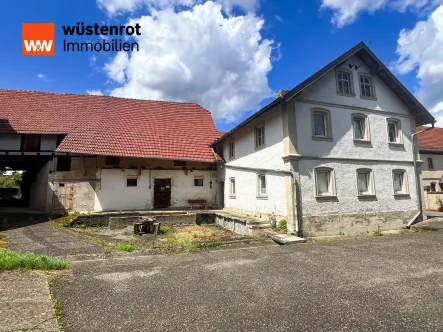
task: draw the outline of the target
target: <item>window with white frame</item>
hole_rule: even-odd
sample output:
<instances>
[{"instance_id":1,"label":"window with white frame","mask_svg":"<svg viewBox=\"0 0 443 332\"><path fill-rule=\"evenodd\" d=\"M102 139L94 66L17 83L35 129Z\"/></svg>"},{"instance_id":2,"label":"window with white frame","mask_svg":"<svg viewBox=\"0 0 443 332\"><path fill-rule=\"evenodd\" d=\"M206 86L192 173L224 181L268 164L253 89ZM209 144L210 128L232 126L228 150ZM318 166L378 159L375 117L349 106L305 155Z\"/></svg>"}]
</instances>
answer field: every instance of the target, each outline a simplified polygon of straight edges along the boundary
<instances>
[{"instance_id":1,"label":"window with white frame","mask_svg":"<svg viewBox=\"0 0 443 332\"><path fill-rule=\"evenodd\" d=\"M433 160L431 157L428 157L427 160L428 168L429 170L433 170L434 169Z\"/></svg>"},{"instance_id":2,"label":"window with white frame","mask_svg":"<svg viewBox=\"0 0 443 332\"><path fill-rule=\"evenodd\" d=\"M229 143L229 158L230 160L235 159L235 142L233 141Z\"/></svg>"},{"instance_id":3,"label":"window with white frame","mask_svg":"<svg viewBox=\"0 0 443 332\"><path fill-rule=\"evenodd\" d=\"M330 113L328 110L318 109L313 109L311 118L312 122L312 134L313 138L324 139L332 139L332 131Z\"/></svg>"},{"instance_id":4,"label":"window with white frame","mask_svg":"<svg viewBox=\"0 0 443 332\"><path fill-rule=\"evenodd\" d=\"M367 75L362 74L359 76L360 84L360 96L364 98L375 98L375 91L372 78L371 77Z\"/></svg>"},{"instance_id":5,"label":"window with white frame","mask_svg":"<svg viewBox=\"0 0 443 332\"><path fill-rule=\"evenodd\" d=\"M405 171L403 170L393 170L393 182L394 194L397 195L408 194L408 190L407 175Z\"/></svg>"},{"instance_id":6,"label":"window with white frame","mask_svg":"<svg viewBox=\"0 0 443 332\"><path fill-rule=\"evenodd\" d=\"M336 71L337 91L337 93L344 95L348 95L353 96L354 94L353 87L352 72L345 69L340 69Z\"/></svg>"},{"instance_id":7,"label":"window with white frame","mask_svg":"<svg viewBox=\"0 0 443 332\"><path fill-rule=\"evenodd\" d=\"M390 143L394 143L401 144L403 143L402 138L402 133L401 128L400 121L396 119L388 119L387 121L388 141Z\"/></svg>"},{"instance_id":8,"label":"window with white frame","mask_svg":"<svg viewBox=\"0 0 443 332\"><path fill-rule=\"evenodd\" d=\"M204 185L204 177L202 176L195 176L194 179L194 186L199 187L203 187Z\"/></svg>"},{"instance_id":9,"label":"window with white frame","mask_svg":"<svg viewBox=\"0 0 443 332\"><path fill-rule=\"evenodd\" d=\"M353 114L352 116L353 128L353 136L354 140L365 141L370 141L369 126L368 116L361 114Z\"/></svg>"},{"instance_id":10,"label":"window with white frame","mask_svg":"<svg viewBox=\"0 0 443 332\"><path fill-rule=\"evenodd\" d=\"M267 195L267 186L266 175L264 174L258 174L257 179L257 186L258 196L261 197L266 197Z\"/></svg>"},{"instance_id":11,"label":"window with white frame","mask_svg":"<svg viewBox=\"0 0 443 332\"><path fill-rule=\"evenodd\" d=\"M358 196L370 196L375 195L374 182L373 173L371 169L358 169L357 172L357 180Z\"/></svg>"},{"instance_id":12,"label":"window with white frame","mask_svg":"<svg viewBox=\"0 0 443 332\"><path fill-rule=\"evenodd\" d=\"M255 126L255 148L260 148L265 146L265 125L263 121Z\"/></svg>"},{"instance_id":13,"label":"window with white frame","mask_svg":"<svg viewBox=\"0 0 443 332\"><path fill-rule=\"evenodd\" d=\"M334 170L330 168L325 168L317 168L314 170L315 174L315 181L316 197L332 197L336 196L335 183L335 179Z\"/></svg>"},{"instance_id":14,"label":"window with white frame","mask_svg":"<svg viewBox=\"0 0 443 332\"><path fill-rule=\"evenodd\" d=\"M235 197L236 195L236 187L235 178L230 178L230 195L231 197Z\"/></svg>"}]
</instances>

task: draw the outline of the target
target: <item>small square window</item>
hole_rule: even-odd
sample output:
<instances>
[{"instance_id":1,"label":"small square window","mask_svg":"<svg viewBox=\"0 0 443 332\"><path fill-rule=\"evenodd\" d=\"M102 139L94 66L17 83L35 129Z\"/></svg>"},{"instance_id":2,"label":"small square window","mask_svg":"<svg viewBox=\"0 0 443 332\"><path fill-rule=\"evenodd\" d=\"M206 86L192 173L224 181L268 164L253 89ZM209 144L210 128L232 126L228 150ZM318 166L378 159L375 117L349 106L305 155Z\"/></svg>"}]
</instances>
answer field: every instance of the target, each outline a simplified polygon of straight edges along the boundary
<instances>
[{"instance_id":1,"label":"small square window","mask_svg":"<svg viewBox=\"0 0 443 332\"><path fill-rule=\"evenodd\" d=\"M427 158L428 168L429 170L433 170L434 168L433 161L434 160L430 157Z\"/></svg>"},{"instance_id":2,"label":"small square window","mask_svg":"<svg viewBox=\"0 0 443 332\"><path fill-rule=\"evenodd\" d=\"M400 123L398 120L394 119L388 119L387 122L388 138L388 142L391 143L403 144L402 137L402 133Z\"/></svg>"},{"instance_id":3,"label":"small square window","mask_svg":"<svg viewBox=\"0 0 443 332\"><path fill-rule=\"evenodd\" d=\"M258 196L261 197L266 197L267 195L267 186L266 175L264 174L259 174L257 178L258 182Z\"/></svg>"},{"instance_id":4,"label":"small square window","mask_svg":"<svg viewBox=\"0 0 443 332\"><path fill-rule=\"evenodd\" d=\"M315 175L316 197L335 197L336 195L335 188L335 184L334 171L329 168L316 168L315 171Z\"/></svg>"},{"instance_id":5,"label":"small square window","mask_svg":"<svg viewBox=\"0 0 443 332\"><path fill-rule=\"evenodd\" d=\"M127 178L127 187L137 187L138 183L138 179L136 178Z\"/></svg>"},{"instance_id":6,"label":"small square window","mask_svg":"<svg viewBox=\"0 0 443 332\"><path fill-rule=\"evenodd\" d=\"M265 146L265 126L263 122L255 127L255 148L260 148Z\"/></svg>"},{"instance_id":7,"label":"small square window","mask_svg":"<svg viewBox=\"0 0 443 332\"><path fill-rule=\"evenodd\" d=\"M408 188L406 172L403 170L394 170L393 173L393 180L394 194L397 195L408 194Z\"/></svg>"},{"instance_id":8,"label":"small square window","mask_svg":"<svg viewBox=\"0 0 443 332\"><path fill-rule=\"evenodd\" d=\"M196 176L194 179L194 186L199 187L203 187L204 185L204 180L203 176Z\"/></svg>"},{"instance_id":9,"label":"small square window","mask_svg":"<svg viewBox=\"0 0 443 332\"><path fill-rule=\"evenodd\" d=\"M375 195L374 184L373 174L372 170L366 169L361 169L357 170L357 180L358 196L368 196Z\"/></svg>"},{"instance_id":10,"label":"small square window","mask_svg":"<svg viewBox=\"0 0 443 332\"><path fill-rule=\"evenodd\" d=\"M235 178L230 178L230 196L236 196L236 189L235 182Z\"/></svg>"},{"instance_id":11,"label":"small square window","mask_svg":"<svg viewBox=\"0 0 443 332\"><path fill-rule=\"evenodd\" d=\"M230 142L229 145L229 159L231 160L235 159L235 142Z\"/></svg>"}]
</instances>

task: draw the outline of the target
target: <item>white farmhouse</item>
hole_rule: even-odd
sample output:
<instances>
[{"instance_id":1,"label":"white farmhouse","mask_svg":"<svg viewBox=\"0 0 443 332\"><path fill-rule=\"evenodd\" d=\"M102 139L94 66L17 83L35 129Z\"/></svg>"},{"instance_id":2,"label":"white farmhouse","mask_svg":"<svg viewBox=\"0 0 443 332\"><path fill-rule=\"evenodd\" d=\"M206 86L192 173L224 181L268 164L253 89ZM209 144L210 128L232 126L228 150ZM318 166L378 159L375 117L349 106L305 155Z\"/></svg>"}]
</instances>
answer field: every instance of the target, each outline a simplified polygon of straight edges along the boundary
<instances>
[{"instance_id":1,"label":"white farmhouse","mask_svg":"<svg viewBox=\"0 0 443 332\"><path fill-rule=\"evenodd\" d=\"M227 210L239 213L264 217L272 220L287 219L288 232L306 236L356 234L369 231L394 229L404 227L414 218L419 218L420 202L416 183L420 169L414 169L414 145L412 135L417 125L435 123L434 118L372 52L364 43L360 43L291 90L279 92L277 99L244 121L220 138L215 144L216 151L221 154L226 162L218 167L219 190L224 192L219 203Z\"/></svg>"}]
</instances>

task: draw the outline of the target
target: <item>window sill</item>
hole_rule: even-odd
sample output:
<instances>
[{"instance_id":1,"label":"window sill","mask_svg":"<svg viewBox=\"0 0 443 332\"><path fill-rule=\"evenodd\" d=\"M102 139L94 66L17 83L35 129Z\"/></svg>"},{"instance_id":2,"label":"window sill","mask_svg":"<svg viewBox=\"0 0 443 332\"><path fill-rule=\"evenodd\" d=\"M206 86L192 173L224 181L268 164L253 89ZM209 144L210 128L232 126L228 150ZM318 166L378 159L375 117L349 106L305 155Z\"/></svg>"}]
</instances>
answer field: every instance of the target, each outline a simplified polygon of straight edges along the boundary
<instances>
[{"instance_id":1,"label":"window sill","mask_svg":"<svg viewBox=\"0 0 443 332\"><path fill-rule=\"evenodd\" d=\"M336 200L337 198L337 196L336 195L333 195L329 196L316 196L314 197L318 200Z\"/></svg>"},{"instance_id":2,"label":"window sill","mask_svg":"<svg viewBox=\"0 0 443 332\"><path fill-rule=\"evenodd\" d=\"M257 146L255 147L255 151L257 151L265 148L267 146L265 145L260 145L262 146Z\"/></svg>"},{"instance_id":3,"label":"window sill","mask_svg":"<svg viewBox=\"0 0 443 332\"><path fill-rule=\"evenodd\" d=\"M328 141L332 142L333 140L333 138L331 137L314 136L313 136L312 135L312 140L324 141Z\"/></svg>"},{"instance_id":4,"label":"window sill","mask_svg":"<svg viewBox=\"0 0 443 332\"><path fill-rule=\"evenodd\" d=\"M234 195L230 195L229 198L232 199L236 199L236 196Z\"/></svg>"},{"instance_id":5,"label":"window sill","mask_svg":"<svg viewBox=\"0 0 443 332\"><path fill-rule=\"evenodd\" d=\"M268 198L268 196L257 196L256 198L260 200L267 200Z\"/></svg>"},{"instance_id":6,"label":"window sill","mask_svg":"<svg viewBox=\"0 0 443 332\"><path fill-rule=\"evenodd\" d=\"M369 97L360 95L361 100L362 99L371 100L377 101L377 97Z\"/></svg>"},{"instance_id":7,"label":"window sill","mask_svg":"<svg viewBox=\"0 0 443 332\"><path fill-rule=\"evenodd\" d=\"M353 141L356 143L358 143L371 144L371 140L359 139L355 139L354 137Z\"/></svg>"},{"instance_id":8,"label":"window sill","mask_svg":"<svg viewBox=\"0 0 443 332\"><path fill-rule=\"evenodd\" d=\"M397 194L394 194L394 197L410 197L410 194L408 193L401 193Z\"/></svg>"},{"instance_id":9,"label":"window sill","mask_svg":"<svg viewBox=\"0 0 443 332\"><path fill-rule=\"evenodd\" d=\"M349 94L338 92L337 91L337 95L348 97L356 98L355 97L357 96L354 94Z\"/></svg>"},{"instance_id":10,"label":"window sill","mask_svg":"<svg viewBox=\"0 0 443 332\"><path fill-rule=\"evenodd\" d=\"M372 199L376 198L376 195L374 194L368 194L366 195L357 195L358 199Z\"/></svg>"},{"instance_id":11,"label":"window sill","mask_svg":"<svg viewBox=\"0 0 443 332\"><path fill-rule=\"evenodd\" d=\"M394 146L404 146L404 143L402 142L388 142L389 145Z\"/></svg>"}]
</instances>

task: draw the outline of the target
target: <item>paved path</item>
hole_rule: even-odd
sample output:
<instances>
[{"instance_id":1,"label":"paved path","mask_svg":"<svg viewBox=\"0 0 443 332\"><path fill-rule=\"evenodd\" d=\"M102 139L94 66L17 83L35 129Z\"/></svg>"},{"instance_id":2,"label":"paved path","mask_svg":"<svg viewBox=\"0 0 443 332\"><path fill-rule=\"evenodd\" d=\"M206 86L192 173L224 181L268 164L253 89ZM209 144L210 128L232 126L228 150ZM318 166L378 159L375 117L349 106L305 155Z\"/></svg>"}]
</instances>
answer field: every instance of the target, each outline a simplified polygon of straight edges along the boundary
<instances>
[{"instance_id":1,"label":"paved path","mask_svg":"<svg viewBox=\"0 0 443 332\"><path fill-rule=\"evenodd\" d=\"M364 238L352 240L303 244L281 247L276 246L169 256L151 256L75 262L71 276L57 277L55 294L64 306L64 325L67 332L160 331L412 331L443 331L443 232L426 232L411 234Z\"/></svg>"},{"instance_id":2,"label":"paved path","mask_svg":"<svg viewBox=\"0 0 443 332\"><path fill-rule=\"evenodd\" d=\"M18 225L4 232L7 242L7 248L11 250L27 252L32 252L40 254L46 254L54 256L64 256L80 254L98 254L103 252L101 247L86 240L72 235L65 231L60 230L54 231L51 226L51 221L22 226Z\"/></svg>"},{"instance_id":3,"label":"paved path","mask_svg":"<svg viewBox=\"0 0 443 332\"><path fill-rule=\"evenodd\" d=\"M417 228L426 229L434 231L443 231L443 217L438 217L434 218L427 219L427 220L416 224L411 227L413 228Z\"/></svg>"},{"instance_id":4,"label":"paved path","mask_svg":"<svg viewBox=\"0 0 443 332\"><path fill-rule=\"evenodd\" d=\"M0 331L4 332L29 331L59 332L57 321L51 302L47 281L47 277L44 273L31 272L27 271L21 272L0 272Z\"/></svg>"}]
</instances>

